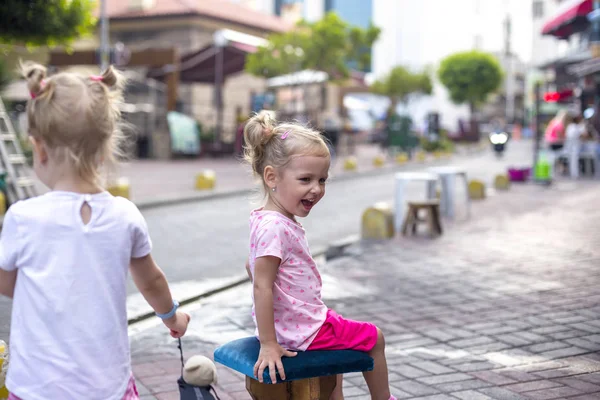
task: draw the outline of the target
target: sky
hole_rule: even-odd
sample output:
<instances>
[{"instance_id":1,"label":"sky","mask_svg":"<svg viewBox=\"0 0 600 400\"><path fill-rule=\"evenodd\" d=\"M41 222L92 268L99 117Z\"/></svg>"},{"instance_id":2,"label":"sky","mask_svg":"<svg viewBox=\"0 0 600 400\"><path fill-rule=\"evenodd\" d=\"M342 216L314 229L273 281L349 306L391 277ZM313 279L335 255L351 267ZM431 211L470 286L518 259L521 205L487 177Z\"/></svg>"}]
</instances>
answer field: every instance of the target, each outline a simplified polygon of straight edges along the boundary
<instances>
[{"instance_id":1,"label":"sky","mask_svg":"<svg viewBox=\"0 0 600 400\"><path fill-rule=\"evenodd\" d=\"M406 3L411 3L410 7L421 7L418 13L421 18L433 19L425 24L429 29L422 29L413 25L416 34L420 36L426 36L422 57L430 63L434 63L442 57L454 52L473 48L475 41L475 35L479 34L481 38L481 50L496 52L504 49L504 23L507 13L511 13L512 25L511 46L513 51L518 54L525 62L531 58L531 40L532 36L531 17L531 0L431 0L427 1L411 0L402 0Z\"/></svg>"}]
</instances>

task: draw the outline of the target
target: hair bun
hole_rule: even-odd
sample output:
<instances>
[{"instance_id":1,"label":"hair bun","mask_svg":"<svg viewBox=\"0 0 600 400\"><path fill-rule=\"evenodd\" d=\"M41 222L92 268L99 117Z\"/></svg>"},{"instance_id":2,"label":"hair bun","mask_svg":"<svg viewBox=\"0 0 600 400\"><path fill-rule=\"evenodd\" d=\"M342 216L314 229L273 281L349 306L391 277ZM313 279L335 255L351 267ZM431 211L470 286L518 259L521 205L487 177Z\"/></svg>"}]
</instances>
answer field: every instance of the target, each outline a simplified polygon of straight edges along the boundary
<instances>
[{"instance_id":1,"label":"hair bun","mask_svg":"<svg viewBox=\"0 0 600 400\"><path fill-rule=\"evenodd\" d=\"M115 87L121 89L124 85L125 80L121 72L117 71L111 64L103 73L101 76L102 78L102 83L109 87Z\"/></svg>"},{"instance_id":2,"label":"hair bun","mask_svg":"<svg viewBox=\"0 0 600 400\"><path fill-rule=\"evenodd\" d=\"M22 75L27 81L27 85L30 92L34 95L38 95L43 88L42 82L46 76L47 71L45 67L39 64L31 62L27 62L25 63L21 63L20 67Z\"/></svg>"}]
</instances>

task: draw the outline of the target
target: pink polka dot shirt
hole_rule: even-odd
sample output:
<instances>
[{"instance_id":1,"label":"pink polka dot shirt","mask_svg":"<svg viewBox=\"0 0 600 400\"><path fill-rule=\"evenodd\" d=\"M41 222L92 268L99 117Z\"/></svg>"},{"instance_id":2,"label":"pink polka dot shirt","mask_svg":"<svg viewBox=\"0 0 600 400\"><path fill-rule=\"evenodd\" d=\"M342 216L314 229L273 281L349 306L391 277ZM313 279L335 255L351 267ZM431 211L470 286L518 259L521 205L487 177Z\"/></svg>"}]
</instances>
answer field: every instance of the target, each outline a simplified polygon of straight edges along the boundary
<instances>
[{"instance_id":1,"label":"pink polka dot shirt","mask_svg":"<svg viewBox=\"0 0 600 400\"><path fill-rule=\"evenodd\" d=\"M281 261L273 287L275 327L278 343L287 349L303 351L307 349L325 321L327 313L327 308L321 299L322 281L315 262L310 254L308 244L303 227L298 223L277 212L258 209L252 212L250 218L250 254L249 261L251 273L253 277L256 259L260 257L269 256L279 257ZM253 304L252 315L256 325L255 309ZM258 327L255 334L258 336Z\"/></svg>"}]
</instances>

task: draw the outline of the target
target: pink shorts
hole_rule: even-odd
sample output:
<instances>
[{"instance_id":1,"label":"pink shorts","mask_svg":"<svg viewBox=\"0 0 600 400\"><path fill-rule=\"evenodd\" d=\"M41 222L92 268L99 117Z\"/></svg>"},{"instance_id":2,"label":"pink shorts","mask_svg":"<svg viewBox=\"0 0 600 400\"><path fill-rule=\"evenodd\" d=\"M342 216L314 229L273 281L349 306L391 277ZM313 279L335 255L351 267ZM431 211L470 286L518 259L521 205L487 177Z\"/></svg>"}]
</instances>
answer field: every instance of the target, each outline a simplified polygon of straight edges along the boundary
<instances>
[{"instance_id":1,"label":"pink shorts","mask_svg":"<svg viewBox=\"0 0 600 400\"><path fill-rule=\"evenodd\" d=\"M355 350L364 352L368 352L373 349L377 342L378 336L377 329L375 325L371 323L356 321L344 318L329 308L327 313L326 320L307 350Z\"/></svg>"},{"instance_id":2,"label":"pink shorts","mask_svg":"<svg viewBox=\"0 0 600 400\"><path fill-rule=\"evenodd\" d=\"M133 374L132 374L129 381L126 391L122 399L123 400L139 400L139 397ZM8 400L21 400L20 398L12 394L9 394Z\"/></svg>"}]
</instances>

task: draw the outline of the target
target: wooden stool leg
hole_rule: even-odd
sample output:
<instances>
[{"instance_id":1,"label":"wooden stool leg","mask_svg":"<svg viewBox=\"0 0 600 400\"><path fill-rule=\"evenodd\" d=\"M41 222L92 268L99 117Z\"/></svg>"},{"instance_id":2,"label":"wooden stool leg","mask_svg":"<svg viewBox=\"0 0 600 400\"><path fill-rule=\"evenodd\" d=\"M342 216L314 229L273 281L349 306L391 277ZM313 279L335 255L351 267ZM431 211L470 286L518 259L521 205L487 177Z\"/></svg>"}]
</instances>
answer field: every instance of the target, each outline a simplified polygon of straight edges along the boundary
<instances>
[{"instance_id":1,"label":"wooden stool leg","mask_svg":"<svg viewBox=\"0 0 600 400\"><path fill-rule=\"evenodd\" d=\"M408 209L402 225L401 231L402 235L406 235L408 232L408 228L412 220L412 207L409 207Z\"/></svg>"},{"instance_id":2,"label":"wooden stool leg","mask_svg":"<svg viewBox=\"0 0 600 400\"><path fill-rule=\"evenodd\" d=\"M412 221L412 234L413 236L417 234L418 223L420 222L419 217L419 208L413 208L413 215L414 217Z\"/></svg>"},{"instance_id":3,"label":"wooden stool leg","mask_svg":"<svg viewBox=\"0 0 600 400\"><path fill-rule=\"evenodd\" d=\"M337 375L333 375L329 376L320 378L320 400L329 400L337 384Z\"/></svg>"},{"instance_id":4,"label":"wooden stool leg","mask_svg":"<svg viewBox=\"0 0 600 400\"><path fill-rule=\"evenodd\" d=\"M321 400L320 389L320 378L311 378L297 381L293 381L289 383L291 389L290 392L291 393L290 400ZM271 398L275 399L274 397Z\"/></svg>"},{"instance_id":5,"label":"wooden stool leg","mask_svg":"<svg viewBox=\"0 0 600 400\"><path fill-rule=\"evenodd\" d=\"M434 219L438 234L441 235L443 234L443 230L442 228L440 216L440 212L438 207L434 207L433 211L434 215Z\"/></svg>"},{"instance_id":6,"label":"wooden stool leg","mask_svg":"<svg viewBox=\"0 0 600 400\"><path fill-rule=\"evenodd\" d=\"M246 377L246 388L248 392L253 400L268 400L272 399L291 400L290 393L288 389L288 383L284 383L272 384L261 383L253 378Z\"/></svg>"},{"instance_id":7,"label":"wooden stool leg","mask_svg":"<svg viewBox=\"0 0 600 400\"><path fill-rule=\"evenodd\" d=\"M432 205L431 207L426 207L426 219L428 228L429 236L432 237L436 236L437 228L436 230L434 219L434 213Z\"/></svg>"},{"instance_id":8,"label":"wooden stool leg","mask_svg":"<svg viewBox=\"0 0 600 400\"><path fill-rule=\"evenodd\" d=\"M248 392L253 400L328 400L336 385L336 376L319 377L275 384L271 384L261 383L254 379L246 377L246 388Z\"/></svg>"}]
</instances>

